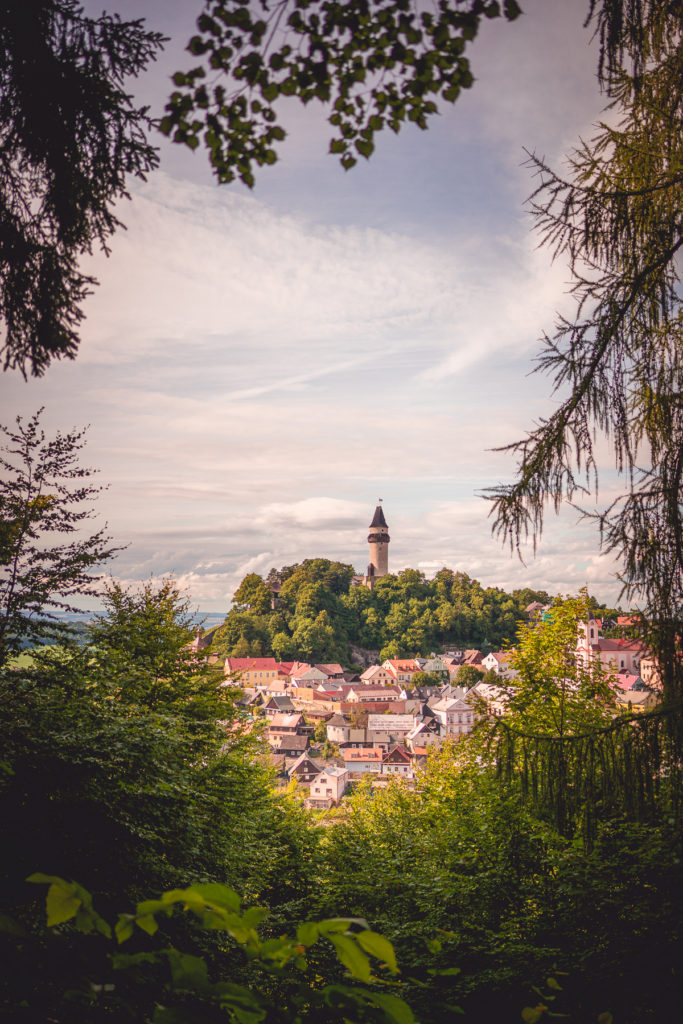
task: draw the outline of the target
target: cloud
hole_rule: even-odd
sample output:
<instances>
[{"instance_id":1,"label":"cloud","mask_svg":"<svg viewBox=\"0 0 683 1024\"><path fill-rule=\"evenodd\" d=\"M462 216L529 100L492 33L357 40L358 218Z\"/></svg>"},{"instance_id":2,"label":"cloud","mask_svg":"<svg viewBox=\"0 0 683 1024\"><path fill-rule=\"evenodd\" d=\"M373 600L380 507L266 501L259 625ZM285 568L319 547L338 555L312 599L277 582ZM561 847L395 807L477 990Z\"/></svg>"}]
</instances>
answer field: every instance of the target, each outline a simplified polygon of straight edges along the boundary
<instances>
[{"instance_id":1,"label":"cloud","mask_svg":"<svg viewBox=\"0 0 683 1024\"><path fill-rule=\"evenodd\" d=\"M110 260L96 254L85 267L102 281L88 303L79 360L56 364L41 381L2 380L4 421L45 404L48 430L92 422L85 462L98 466L109 487L98 505L117 541L130 543L111 568L128 581L173 570L205 607L224 608L243 574L322 555L365 566L367 526L379 492L385 496L392 538L392 566L451 564L492 584L571 589L580 581L611 588L609 564L598 558L595 534L566 517L549 527L536 560L524 568L490 539L486 506L474 495L512 472L509 456L486 450L513 440L553 407L546 380L526 376L538 336L565 302L566 270L536 249L518 205L529 184L519 165L523 142L559 152L565 136L592 118L594 85L584 85L594 57L575 53L573 5L532 0L518 25L487 24L472 50L477 86L423 136L412 130L381 140L376 159L345 177L334 162L313 155L328 129L313 129L310 110L298 111L282 165L263 172L260 192L250 196L238 187L222 190L191 180L190 159L167 163L186 178L159 173L132 187L133 200L119 211L129 229L114 236Z\"/></svg>"}]
</instances>

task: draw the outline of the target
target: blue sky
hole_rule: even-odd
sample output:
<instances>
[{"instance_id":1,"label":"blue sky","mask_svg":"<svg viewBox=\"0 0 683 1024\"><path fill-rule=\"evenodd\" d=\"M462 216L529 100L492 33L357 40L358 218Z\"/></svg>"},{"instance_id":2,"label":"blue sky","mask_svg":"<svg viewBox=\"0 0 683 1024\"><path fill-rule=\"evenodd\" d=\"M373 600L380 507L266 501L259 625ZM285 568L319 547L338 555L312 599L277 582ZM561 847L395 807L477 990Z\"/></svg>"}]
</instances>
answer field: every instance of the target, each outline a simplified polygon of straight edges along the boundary
<instances>
[{"instance_id":1,"label":"blue sky","mask_svg":"<svg viewBox=\"0 0 683 1024\"><path fill-rule=\"evenodd\" d=\"M101 283L88 303L78 360L56 364L38 381L5 374L0 383L4 423L43 405L49 430L90 423L86 459L109 485L97 508L116 540L129 546L109 567L115 577L132 582L172 571L204 610L225 610L243 574L318 556L342 559L362 570L367 562L367 524L381 495L391 531L390 568L451 566L492 585L573 592L585 583L603 601L615 598L614 565L599 553L597 535L570 510L549 521L539 552L522 564L492 540L482 489L512 476L509 458L490 450L515 439L553 408L547 381L529 373L541 333L552 328L555 309L568 309L566 269L537 247L523 203L534 183L523 163L525 146L562 168L565 154L601 114L601 100L595 81L596 54L582 25L586 5L576 0L528 0L517 23L488 22L470 52L476 84L425 133L409 127L398 136L379 137L373 159L347 174L326 151L330 134L321 111L290 105L288 138L279 164L260 172L254 190L214 185L206 159L161 141L161 168L146 184L131 182L132 201L119 210L127 229L113 238L111 258L96 254L86 263ZM188 0L124 1L112 6L125 16L141 17L173 38L158 63L131 89L161 112L171 73L191 61L181 53L199 8Z\"/></svg>"}]
</instances>

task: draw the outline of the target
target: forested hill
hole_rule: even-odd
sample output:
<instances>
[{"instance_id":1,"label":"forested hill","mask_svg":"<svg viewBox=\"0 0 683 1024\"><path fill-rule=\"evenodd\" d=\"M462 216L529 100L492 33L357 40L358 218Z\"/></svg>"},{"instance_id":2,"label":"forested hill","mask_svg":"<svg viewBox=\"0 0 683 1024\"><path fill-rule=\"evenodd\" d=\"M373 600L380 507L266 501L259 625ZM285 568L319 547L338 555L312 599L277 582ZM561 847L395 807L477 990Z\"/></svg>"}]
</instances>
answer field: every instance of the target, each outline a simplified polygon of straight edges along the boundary
<instances>
[{"instance_id":1,"label":"forested hill","mask_svg":"<svg viewBox=\"0 0 683 1024\"><path fill-rule=\"evenodd\" d=\"M379 579L373 590L350 585L355 572L351 565L320 558L271 571L265 580L257 574L247 574L234 595L233 608L214 636L213 649L234 657L271 655L282 661L299 659L311 662L339 662L347 666L353 663L350 644L380 652L380 659L428 654L445 646L496 649L515 637L518 621L525 617L524 609L533 601L551 602L549 594L525 588L509 594L498 588L485 588L464 573L443 569L429 582L419 570L409 569Z\"/></svg>"}]
</instances>

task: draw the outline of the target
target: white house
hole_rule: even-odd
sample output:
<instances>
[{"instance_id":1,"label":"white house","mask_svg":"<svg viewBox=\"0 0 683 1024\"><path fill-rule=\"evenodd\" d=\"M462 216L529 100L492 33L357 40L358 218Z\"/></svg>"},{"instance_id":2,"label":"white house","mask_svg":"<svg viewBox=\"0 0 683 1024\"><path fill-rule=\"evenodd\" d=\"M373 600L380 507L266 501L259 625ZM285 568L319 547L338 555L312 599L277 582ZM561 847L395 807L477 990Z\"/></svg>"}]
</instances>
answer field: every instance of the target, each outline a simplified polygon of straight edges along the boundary
<instances>
[{"instance_id":1,"label":"white house","mask_svg":"<svg viewBox=\"0 0 683 1024\"><path fill-rule=\"evenodd\" d=\"M346 789L349 773L347 769L335 766L329 766L311 782L310 791L310 796L306 802L310 808L328 808L338 804Z\"/></svg>"},{"instance_id":2,"label":"white house","mask_svg":"<svg viewBox=\"0 0 683 1024\"><path fill-rule=\"evenodd\" d=\"M464 736L472 730L474 723L474 711L463 698L444 698L432 706L432 712L441 725L441 736Z\"/></svg>"}]
</instances>

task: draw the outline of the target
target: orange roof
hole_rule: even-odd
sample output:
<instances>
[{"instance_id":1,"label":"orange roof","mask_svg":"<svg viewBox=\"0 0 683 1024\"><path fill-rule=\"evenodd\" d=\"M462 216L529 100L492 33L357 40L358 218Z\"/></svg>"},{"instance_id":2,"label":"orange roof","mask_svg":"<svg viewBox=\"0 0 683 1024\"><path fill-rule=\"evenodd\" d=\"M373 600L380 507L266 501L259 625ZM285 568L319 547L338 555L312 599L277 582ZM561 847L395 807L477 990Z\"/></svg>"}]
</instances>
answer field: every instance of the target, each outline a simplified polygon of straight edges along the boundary
<instances>
[{"instance_id":1,"label":"orange roof","mask_svg":"<svg viewBox=\"0 0 683 1024\"><path fill-rule=\"evenodd\" d=\"M226 669L233 672L238 671L252 671L264 670L277 671L280 667L279 663L272 657L267 657L263 658L227 658L225 664Z\"/></svg>"},{"instance_id":2,"label":"orange roof","mask_svg":"<svg viewBox=\"0 0 683 1024\"><path fill-rule=\"evenodd\" d=\"M384 755L382 748L367 748L365 749L348 749L344 751L344 760L352 762L365 761L378 762L379 764L382 760Z\"/></svg>"}]
</instances>

